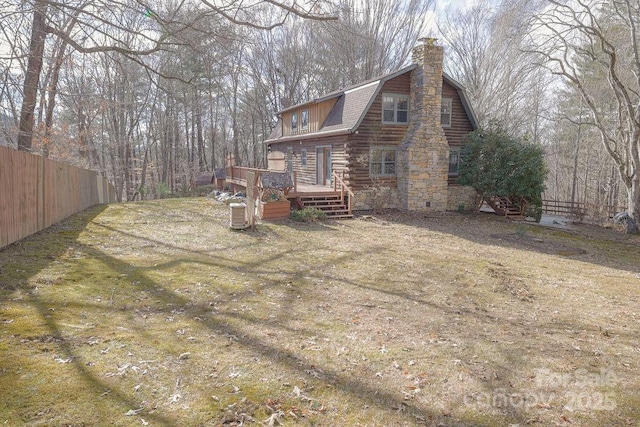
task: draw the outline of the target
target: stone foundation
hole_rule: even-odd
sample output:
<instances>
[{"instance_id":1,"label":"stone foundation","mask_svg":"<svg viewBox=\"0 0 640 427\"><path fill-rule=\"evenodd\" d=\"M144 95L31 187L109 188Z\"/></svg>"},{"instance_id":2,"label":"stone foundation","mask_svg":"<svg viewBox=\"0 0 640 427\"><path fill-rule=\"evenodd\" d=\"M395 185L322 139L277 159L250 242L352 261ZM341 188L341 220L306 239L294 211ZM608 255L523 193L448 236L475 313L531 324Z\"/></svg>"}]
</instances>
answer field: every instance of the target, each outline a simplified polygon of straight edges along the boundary
<instances>
[{"instance_id":1,"label":"stone foundation","mask_svg":"<svg viewBox=\"0 0 640 427\"><path fill-rule=\"evenodd\" d=\"M461 209L466 210L473 210L477 207L476 202L477 192L472 187L456 185L448 186L448 197L447 210L454 211Z\"/></svg>"},{"instance_id":2,"label":"stone foundation","mask_svg":"<svg viewBox=\"0 0 640 427\"><path fill-rule=\"evenodd\" d=\"M388 186L381 186L377 187L370 187L366 189L355 192L355 199L353 202L353 210L372 210L395 209L399 209L400 205L399 200L400 196L397 188L392 188Z\"/></svg>"}]
</instances>

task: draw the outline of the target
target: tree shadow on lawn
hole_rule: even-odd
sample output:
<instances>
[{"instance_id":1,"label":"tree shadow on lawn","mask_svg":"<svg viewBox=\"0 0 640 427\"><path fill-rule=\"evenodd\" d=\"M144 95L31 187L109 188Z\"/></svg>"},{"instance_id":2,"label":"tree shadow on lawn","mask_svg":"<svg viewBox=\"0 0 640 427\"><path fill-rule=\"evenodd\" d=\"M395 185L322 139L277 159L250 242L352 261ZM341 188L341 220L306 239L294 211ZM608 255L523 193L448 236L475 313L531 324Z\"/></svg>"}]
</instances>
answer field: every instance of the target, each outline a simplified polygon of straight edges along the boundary
<instances>
[{"instance_id":1,"label":"tree shadow on lawn","mask_svg":"<svg viewBox=\"0 0 640 427\"><path fill-rule=\"evenodd\" d=\"M562 258L569 258L605 267L637 273L640 273L640 265L637 261L637 254L640 250L640 236L624 234L615 230L586 224L575 224L571 230L559 229L520 221L510 220L490 213L464 213L448 212L441 215L408 214L390 210L375 216L369 220L381 224L400 224L452 235L477 244L503 247L509 249L523 250L546 255L555 255Z\"/></svg>"},{"instance_id":2,"label":"tree shadow on lawn","mask_svg":"<svg viewBox=\"0 0 640 427\"><path fill-rule=\"evenodd\" d=\"M284 258L293 252L300 253L304 249L282 251L252 262L239 260L202 257L176 259L152 268L135 268L96 249L82 248L94 258L100 259L116 272L129 271L128 278L139 282L136 288L146 290L163 303L166 307L157 309L156 313L172 314L175 307L180 307L182 316L196 319L211 332L232 338L234 343L255 355L266 358L281 370L297 372L297 376L322 383L327 388L338 390L362 402L363 407L374 406L393 415L397 419L412 423L441 422L447 423L448 415L418 407L413 402L405 400L403 396L342 374L338 369L315 360L306 360L306 355L283 346L267 342L254 328L266 325L271 328L288 332L301 338L318 335L319 331L298 327L293 327L286 324L297 301L295 297L287 298L279 309L280 316L270 320L240 312L230 308L211 315L211 303L207 301L194 301L149 278L148 273L157 268L164 269L185 264L190 264L228 269L234 272L242 271L253 276L267 277L276 273L282 273L286 279L271 280L259 290L263 293L272 288L281 288L287 284L301 282L309 273L275 271L264 267L271 261ZM157 340L148 329L130 324L137 334L149 342ZM238 305L245 299L256 296L252 290L232 293ZM330 277L322 274L328 265L316 269L320 274L313 278L324 279ZM454 425L484 425L475 421L471 423L457 421ZM339 264L350 257L343 257L338 260L332 260L329 264ZM202 251L192 251L180 248L195 255L203 255ZM238 322L244 323L247 327L237 326ZM179 357L177 348L173 357ZM114 229L113 233L123 233Z\"/></svg>"},{"instance_id":3,"label":"tree shadow on lawn","mask_svg":"<svg viewBox=\"0 0 640 427\"><path fill-rule=\"evenodd\" d=\"M87 226L106 209L107 205L97 205L73 216L40 232L0 249L0 302L4 302L0 308L0 313L8 311L8 306L15 304L22 309L30 308L36 311L39 326L27 326L25 330L17 328L17 334L7 337L6 332L0 341L10 342L5 349L10 357L2 357L3 363L1 373L5 374L2 387L8 397L3 407L10 412L0 416L6 422L18 424L40 423L44 417L53 416L48 422L66 424L65 414L55 413L55 403L50 396L42 396L43 405L48 404L52 407L39 409L24 407L24 402L16 401L18 395L31 394L26 390L20 390L20 379L14 376L18 383L13 383L7 374L23 372L22 357L13 357L20 344L14 344L19 341L24 345L29 345L29 341L43 339L50 345L40 350L49 354L51 345L56 348L53 354L59 356L58 360L72 363L78 377L82 379L91 394L75 397L81 401L103 400L106 393L117 407L129 409L137 408L139 404L136 399L123 391L112 388L100 378L76 355L73 347L62 332L53 314L58 310L64 310L68 304L58 304L42 300L38 294L38 285L30 283L30 279L51 265L66 253L70 247L79 246L76 242L80 234ZM107 413L100 414L95 412L105 408L99 405L90 405L93 412L83 423L90 423L96 419L111 419L115 414ZM172 425L170 420L159 414L149 414L148 418L159 425L167 426ZM0 319L7 323L7 331L12 331L11 325L29 321L25 319ZM48 332L34 337L33 331L42 328ZM66 391L62 389L58 392L63 395ZM18 417L18 419L10 419L6 417ZM84 307L92 310L96 307ZM16 407L6 406L12 404Z\"/></svg>"},{"instance_id":4,"label":"tree shadow on lawn","mask_svg":"<svg viewBox=\"0 0 640 427\"><path fill-rule=\"evenodd\" d=\"M381 278L366 278L352 282L336 275L332 280L340 280L346 285L364 290L362 301L352 300L352 304L365 306L371 310L382 309L376 316L384 316L386 307L400 307L403 301L410 301L423 315L412 324L402 321L403 332L428 330L446 345L450 345L446 358L454 360L458 374L475 382L481 387L467 394L461 393L455 397L459 406L480 414L489 410L499 410L503 419L509 423L546 424L550 419L539 419L536 414L555 414L558 423L584 422L588 425L624 425L637 416L632 406L625 406L621 402L637 401L639 397L621 381L618 375L629 376L633 384L639 384L632 359L627 356L614 357L608 347L623 348L634 348L639 338L633 327L617 328L611 333L570 312L556 313L553 317L533 314L540 309L536 301L526 301L511 295L513 311L486 309L465 298L449 303L438 302L426 291L423 280L403 277L401 287L390 286ZM606 397L612 390L613 400L607 401ZM620 398L620 407L615 407L615 400ZM454 371L451 380L456 380ZM363 257L371 254L362 252Z\"/></svg>"},{"instance_id":5,"label":"tree shadow on lawn","mask_svg":"<svg viewBox=\"0 0 640 427\"><path fill-rule=\"evenodd\" d=\"M236 327L228 320L234 317L244 322L262 322L257 318L250 319L232 311L211 316L211 306L206 302L194 301L148 277L150 268L138 268L91 246L77 242L79 235L106 207L98 207L83 212L37 235L26 239L3 250L0 255L3 261L1 271L18 270L17 274L4 277L0 293L3 301L10 303L19 299L21 306L31 308L37 315L40 330L47 330L42 336L52 337L48 347L54 347L59 360L71 365L89 394L75 397L78 405L91 407L93 412L90 418L81 419L83 424L90 424L97 419L112 419L118 424L128 421L138 424L137 419L143 417L154 425L171 426L184 424L162 411L146 408L134 392L106 381L102 372L91 367L90 363L79 351L79 345L74 338L63 332L65 328L59 319L64 318L66 310L76 309L119 316L135 308L133 303L102 305L43 299L36 286L30 280L53 264L72 247L88 259L104 264L116 277L127 272L126 280L135 282L135 292L147 292L158 302L155 312L169 316L178 306L183 316L196 319L212 333L233 337L236 344L255 355L265 358L282 369L297 372L298 376L319 381L368 405L375 406L411 423L417 420L439 419L440 415L425 411L404 400L398 395L346 376L331 367L307 362L294 351L268 343L260 335L253 335L251 328ZM0 417L16 416L21 419L8 421L26 423L48 421L66 424L79 422L77 418L68 419L64 413L56 413L58 406L24 409L23 404L10 399L4 403L17 407L4 407L10 412ZM151 343L158 342L159 337L139 324L131 323L126 326L135 331L136 339ZM189 262L202 263L202 257L208 256L211 264L226 269L232 268L201 252L195 252L181 248L198 256L168 263L165 267ZM5 359L3 372L21 372L20 358ZM262 270L264 260L253 263L241 263L243 270L257 274L271 272ZM15 343L24 338L23 349L35 337L18 334L8 338ZM5 383L4 387L24 394L27 390L18 390L22 381L14 377L17 381ZM121 418L128 410L136 410L131 418ZM211 415L211 421L216 423L221 421L219 415ZM179 361L180 354L171 354L166 356ZM154 244L167 245L164 241L154 240ZM309 374L321 372L321 379ZM42 405L47 406L51 399L44 399ZM52 286L71 286L71 284L60 283ZM39 252L46 245L46 254ZM101 404L86 404L92 400ZM278 281L270 286L278 286ZM204 408L205 413L212 408ZM51 364L56 363L47 357ZM236 295L239 300L244 296Z\"/></svg>"},{"instance_id":6,"label":"tree shadow on lawn","mask_svg":"<svg viewBox=\"0 0 640 427\"><path fill-rule=\"evenodd\" d=\"M496 317L480 311L447 306L415 294L421 287L421 283L412 284L415 293L383 287L374 279L346 280L343 275L331 273L330 265L346 268L369 255L366 251L351 251L317 266L313 272L288 270L277 271L265 265L275 260L288 258L295 250L278 251L252 262L231 255L227 257L213 256L211 250L196 250L171 244L161 240L147 238L100 223L100 227L134 240L141 245L152 244L172 248L181 252L182 256L152 267L132 265L99 249L97 245L89 245L76 242L81 230L98 215L102 209L87 211L70 224L63 223L60 227L47 232L54 236L61 229L64 237L51 242L43 236L48 245L48 257L32 256L31 251L43 244L41 237L24 242L24 248L0 252L1 257L12 251L9 258L28 258L31 265L13 286L0 288L3 300L9 300L16 291L22 291L28 297L25 301L36 309L50 335L58 339L60 350L92 390L92 395L82 399L109 399L121 415L127 410L141 407L141 402L134 392L108 382L87 365L71 340L67 340L54 313L61 312L72 304L42 300L28 280L65 254L71 244L90 258L104 264L116 277L126 273L126 282L136 282L135 286L127 285L128 292L148 295L153 303L143 300L110 306L103 304L97 307L108 315L140 315L148 304L157 315L172 316L177 307L183 317L194 319L211 333L232 338L233 344L258 357L265 358L283 370L296 372L297 376L316 381L350 396L365 405L376 407L408 423L419 423L423 420L434 420L445 425L495 425L495 421L471 421L455 420L435 410L427 409L404 399L399 393L373 386L365 381L344 374L332 364L306 359L302 353L271 342L258 333L258 327L265 324L274 329L280 329L292 334L311 335L319 332L285 324L296 303L295 296L284 299L277 318L269 322L263 317L235 310L243 301L256 297L255 289L234 292L233 297L238 301L214 314L209 300L191 299L153 277L153 271L188 265L216 268L236 275L240 270L254 277L269 277L279 273L278 278L267 282L258 289L263 293L273 289L281 290L287 282L300 283L310 278L317 281L330 280L345 286L363 289L370 294L383 294L429 307L432 313L446 313L444 320L453 321L459 315L468 319L466 333L472 333L472 329L499 322L509 326L514 335L525 333L529 330L516 320ZM505 343L497 348L508 367L500 370L495 362L491 365L500 378L489 378L485 383L487 394L507 385L510 378L524 370L521 360L511 358L512 347ZM136 337L151 346L164 338L140 323L132 322L125 324L134 331ZM146 408L139 414L160 426L182 425L176 419L157 410ZM527 422L527 415L516 407L508 407L504 417L512 421ZM166 358L179 361L182 348L163 349ZM222 409L208 407L203 410L216 413L209 417L212 422L220 422ZM250 248L251 242L219 250L238 250ZM84 302L86 310L96 310L95 305ZM321 373L321 378L310 377L311 373ZM463 395L458 398L460 405L465 404ZM111 391L107 396L103 395L105 390ZM20 368L14 365L9 370Z\"/></svg>"}]
</instances>

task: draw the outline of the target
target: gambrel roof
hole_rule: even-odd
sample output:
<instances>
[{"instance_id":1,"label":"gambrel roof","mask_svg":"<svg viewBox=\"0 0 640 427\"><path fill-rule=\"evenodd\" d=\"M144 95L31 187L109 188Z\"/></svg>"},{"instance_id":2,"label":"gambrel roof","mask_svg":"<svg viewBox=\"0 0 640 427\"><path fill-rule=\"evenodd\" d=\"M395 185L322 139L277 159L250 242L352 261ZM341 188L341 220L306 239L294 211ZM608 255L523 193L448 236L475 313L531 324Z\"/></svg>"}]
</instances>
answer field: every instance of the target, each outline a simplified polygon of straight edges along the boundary
<instances>
[{"instance_id":1,"label":"gambrel roof","mask_svg":"<svg viewBox=\"0 0 640 427\"><path fill-rule=\"evenodd\" d=\"M399 70L375 79L369 80L306 102L289 107L278 112L278 121L275 127L265 142L267 143L295 141L325 136L346 134L355 132L358 128L372 104L382 89L385 82L401 75L412 71L418 67L415 63ZM286 136L282 136L282 114L306 106L326 101L334 98L338 98L336 102L323 123L317 131ZM477 121L465 94L464 87L443 72L443 79L457 90L466 113L474 129L477 128Z\"/></svg>"}]
</instances>

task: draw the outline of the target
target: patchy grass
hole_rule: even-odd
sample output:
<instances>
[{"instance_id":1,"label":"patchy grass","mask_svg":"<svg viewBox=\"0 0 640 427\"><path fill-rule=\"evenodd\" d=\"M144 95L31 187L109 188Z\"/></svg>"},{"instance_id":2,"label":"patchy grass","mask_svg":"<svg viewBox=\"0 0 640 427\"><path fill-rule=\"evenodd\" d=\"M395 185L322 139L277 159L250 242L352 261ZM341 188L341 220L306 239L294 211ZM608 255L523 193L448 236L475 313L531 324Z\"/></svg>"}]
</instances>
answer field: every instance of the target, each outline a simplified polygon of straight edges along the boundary
<instances>
[{"instance_id":1,"label":"patchy grass","mask_svg":"<svg viewBox=\"0 0 640 427\"><path fill-rule=\"evenodd\" d=\"M0 251L0 424L39 426L145 425L159 426L264 424L342 426L443 425L494 426L511 425L637 425L640 421L640 326L638 238L586 227L563 231L510 223L496 217L453 214L431 217L390 214L339 222L301 223L287 221L259 225L256 232L228 229L228 208L205 199L171 199L97 207Z\"/></svg>"}]
</instances>

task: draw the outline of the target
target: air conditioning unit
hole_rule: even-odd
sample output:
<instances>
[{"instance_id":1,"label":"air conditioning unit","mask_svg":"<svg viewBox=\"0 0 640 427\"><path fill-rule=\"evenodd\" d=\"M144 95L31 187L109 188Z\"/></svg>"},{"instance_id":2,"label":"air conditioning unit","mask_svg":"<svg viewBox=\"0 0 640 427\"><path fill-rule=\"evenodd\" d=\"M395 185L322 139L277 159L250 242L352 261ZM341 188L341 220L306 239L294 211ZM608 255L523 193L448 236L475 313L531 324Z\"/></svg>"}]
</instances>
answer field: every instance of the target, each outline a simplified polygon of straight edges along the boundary
<instances>
[{"instance_id":1,"label":"air conditioning unit","mask_svg":"<svg viewBox=\"0 0 640 427\"><path fill-rule=\"evenodd\" d=\"M246 205L243 203L230 203L230 228L235 229L243 229L247 228L246 213Z\"/></svg>"}]
</instances>

